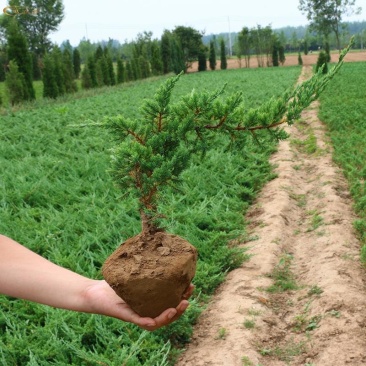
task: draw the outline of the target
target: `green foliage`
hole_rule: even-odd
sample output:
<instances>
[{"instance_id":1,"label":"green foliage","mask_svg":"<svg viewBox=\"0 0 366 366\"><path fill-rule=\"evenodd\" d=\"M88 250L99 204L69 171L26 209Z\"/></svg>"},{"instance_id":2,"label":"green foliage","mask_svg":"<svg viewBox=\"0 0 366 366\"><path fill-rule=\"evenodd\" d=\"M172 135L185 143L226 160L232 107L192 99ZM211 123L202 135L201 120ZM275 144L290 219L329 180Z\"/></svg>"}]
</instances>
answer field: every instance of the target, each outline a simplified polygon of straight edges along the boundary
<instances>
[{"instance_id":1,"label":"green foliage","mask_svg":"<svg viewBox=\"0 0 366 366\"><path fill-rule=\"evenodd\" d=\"M198 57L198 71L206 71L207 69L207 62L206 51L203 47L199 52Z\"/></svg>"},{"instance_id":2,"label":"green foliage","mask_svg":"<svg viewBox=\"0 0 366 366\"><path fill-rule=\"evenodd\" d=\"M75 81L74 68L73 64L72 55L66 48L62 53L61 60L62 58L62 66L63 82L65 86L65 92L68 93L73 93L77 91L77 86Z\"/></svg>"},{"instance_id":3,"label":"green foliage","mask_svg":"<svg viewBox=\"0 0 366 366\"><path fill-rule=\"evenodd\" d=\"M329 89L325 91L321 98L320 115L321 120L325 122L329 128L331 140L334 147L334 159L341 166L346 177L349 183L349 188L353 198L355 210L359 217L353 224L359 233L362 244L366 245L366 170L365 166L366 156L366 130L364 122L364 117L366 114L366 107L364 101L364 92L366 84L366 75L364 71L366 66L365 62L358 63L345 64L340 73L332 81Z\"/></svg>"},{"instance_id":4,"label":"green foliage","mask_svg":"<svg viewBox=\"0 0 366 366\"><path fill-rule=\"evenodd\" d=\"M303 64L303 62L302 57L300 51L298 54L298 65L302 66Z\"/></svg>"},{"instance_id":5,"label":"green foliage","mask_svg":"<svg viewBox=\"0 0 366 366\"><path fill-rule=\"evenodd\" d=\"M122 192L127 193L138 200L140 209L146 215L152 219L152 225L161 213L157 206L158 198L164 197L164 188L180 181L180 175L189 166L192 155L205 153L212 143L214 134L221 133L226 136L231 147L242 149L247 142L246 135L249 131L256 138L255 131L266 130L274 140L283 139L287 135L278 126L286 122L290 124L300 116L301 111L315 99L341 65L341 60L326 79L319 73L293 90L289 90L277 98L273 98L259 107L250 109L245 109L242 93L235 93L224 99L220 98L225 89L212 92L200 92L193 91L175 104L170 103L173 89L181 75L169 79L160 87L152 100L145 100L141 110L141 119L132 119L122 116L106 119L105 124L113 133L118 143L112 152L112 167L111 172L117 185L121 188Z\"/></svg>"},{"instance_id":6,"label":"green foliage","mask_svg":"<svg viewBox=\"0 0 366 366\"><path fill-rule=\"evenodd\" d=\"M124 363L130 366L172 364L177 351L169 351L169 346L187 342L202 304L224 277L227 271L239 265L246 257L245 253L227 245L228 241L245 239L242 217L258 191L273 176L268 159L277 146L270 133L253 130L263 142L257 145L248 132L232 130L240 118L243 127L256 127L270 116L275 122L283 112L283 103L275 100L264 102L274 95L283 101L282 93L297 80L299 71L298 67L255 70L233 70L217 73L200 73L184 75L178 79L170 79L160 87L161 93L154 93L161 80L140 81L123 87L106 89L105 93L86 98L75 99L68 103L42 103L38 109L21 109L3 116L0 122L3 139L0 148L0 161L3 171L0 187L0 231L27 246L55 263L93 278L100 278L100 269L104 260L118 244L139 231L138 205L133 196L115 189L106 171L109 167L108 152L115 145L107 131L90 126L89 120L101 120L106 116L114 116L119 109L124 111L133 127L139 122L150 121L150 126L143 123L136 127L136 132L147 134L148 148L156 152L153 161L159 163L166 154L168 163L174 159L175 151L182 152L185 141L179 143L168 135L165 140L160 140L167 130L162 129L162 135L148 134L149 128L156 128L158 120L153 118L157 109L168 124L178 126L179 131L174 131L174 137L185 130L191 159L179 176L180 191L174 185L165 185L158 202L159 211L166 215L159 220L169 231L183 236L199 249L199 261L195 283L199 294L182 318L170 326L154 333L143 332L132 325L101 316L75 313L46 307L1 296L0 321L0 339L1 359L4 364L22 364L87 366L94 362L118 366ZM299 108L317 96L331 76L332 72L323 77L316 76L305 85L286 95L291 100L287 116L291 122ZM221 134L211 131L203 126L219 122L210 118L226 116ZM212 93L212 86L226 83L227 98L220 91ZM137 112L141 100L149 98L142 110L142 118ZM159 170L154 178L167 178L163 169ZM133 147L132 152L146 152L145 146ZM127 138L136 145L136 138L127 130ZM193 115L195 124L192 131L188 127ZM83 128L70 127L70 123L83 124ZM196 106L205 106L204 111L196 111ZM148 170L149 160L141 160ZM227 149L230 143L239 148ZM166 151L159 146L160 141L165 145Z\"/></svg>"},{"instance_id":7,"label":"green foliage","mask_svg":"<svg viewBox=\"0 0 366 366\"><path fill-rule=\"evenodd\" d=\"M29 44L31 51L41 56L51 49L52 43L49 38L50 33L56 31L64 16L64 9L62 0L9 0L9 6L16 6L27 7L33 10L38 10L36 16L28 15L24 15L17 17L21 28L27 39L27 43Z\"/></svg>"},{"instance_id":8,"label":"green foliage","mask_svg":"<svg viewBox=\"0 0 366 366\"><path fill-rule=\"evenodd\" d=\"M15 61L18 66L19 72L23 74L25 87L24 89L23 100L31 100L35 99L35 92L33 87L32 78L32 58L28 48L27 42L24 35L20 29L16 19L11 19L8 25L7 30L7 40L8 42L7 47L8 59Z\"/></svg>"},{"instance_id":9,"label":"green foliage","mask_svg":"<svg viewBox=\"0 0 366 366\"><path fill-rule=\"evenodd\" d=\"M271 293L283 292L287 291L296 290L298 287L295 280L294 276L291 270L291 263L293 258L290 254L284 253L281 257L279 262L276 266L273 271L273 272L268 276L274 280L274 284L269 287L266 290Z\"/></svg>"},{"instance_id":10,"label":"green foliage","mask_svg":"<svg viewBox=\"0 0 366 366\"><path fill-rule=\"evenodd\" d=\"M172 34L168 30L164 30L160 43L161 55L163 74L167 74L173 70L172 65Z\"/></svg>"},{"instance_id":11,"label":"green foliage","mask_svg":"<svg viewBox=\"0 0 366 366\"><path fill-rule=\"evenodd\" d=\"M278 67L279 65L279 50L278 43L274 42L272 46L272 64L274 67Z\"/></svg>"},{"instance_id":12,"label":"green foliage","mask_svg":"<svg viewBox=\"0 0 366 366\"><path fill-rule=\"evenodd\" d=\"M127 61L126 64L126 71L127 81L131 81L135 79L134 78L131 62L129 61Z\"/></svg>"},{"instance_id":13,"label":"green foliage","mask_svg":"<svg viewBox=\"0 0 366 366\"><path fill-rule=\"evenodd\" d=\"M245 61L245 65L246 67L250 67L250 60L252 47L253 39L252 34L248 27L245 27L239 32L237 40L238 44L237 50L238 48L238 54L243 55L244 55Z\"/></svg>"},{"instance_id":14,"label":"green foliage","mask_svg":"<svg viewBox=\"0 0 366 366\"><path fill-rule=\"evenodd\" d=\"M223 70L227 69L227 64L226 51L225 42L222 38L221 40L220 45L220 59L221 63L220 66L221 70Z\"/></svg>"},{"instance_id":15,"label":"green foliage","mask_svg":"<svg viewBox=\"0 0 366 366\"><path fill-rule=\"evenodd\" d=\"M53 59L52 55L48 54L47 53L44 57L43 61L44 65L43 74L43 97L46 98L51 98L55 99L59 95L58 91L58 87L56 82L54 69L55 69L54 59Z\"/></svg>"},{"instance_id":16,"label":"green foliage","mask_svg":"<svg viewBox=\"0 0 366 366\"><path fill-rule=\"evenodd\" d=\"M151 45L151 71L153 75L161 75L163 72L163 63L161 58L161 54L158 42L154 41Z\"/></svg>"},{"instance_id":17,"label":"green foliage","mask_svg":"<svg viewBox=\"0 0 366 366\"><path fill-rule=\"evenodd\" d=\"M282 66L283 65L284 65L286 59L285 54L285 49L283 45L281 44L279 47L279 60Z\"/></svg>"},{"instance_id":18,"label":"green foliage","mask_svg":"<svg viewBox=\"0 0 366 366\"><path fill-rule=\"evenodd\" d=\"M299 4L299 8L302 13L306 14L307 18L310 22L310 29L318 32L327 38L333 31L337 40L337 48L340 49L340 35L342 28L342 18L344 14L349 15L353 13L358 13L360 9L355 9L356 0L330 0L326 1L312 0L300 0Z\"/></svg>"},{"instance_id":19,"label":"green foliage","mask_svg":"<svg viewBox=\"0 0 366 366\"><path fill-rule=\"evenodd\" d=\"M209 55L209 63L211 71L216 69L216 56L215 43L212 39L210 42Z\"/></svg>"},{"instance_id":20,"label":"green foliage","mask_svg":"<svg viewBox=\"0 0 366 366\"><path fill-rule=\"evenodd\" d=\"M93 82L88 64L86 64L83 69L81 73L81 84L83 89L89 89L93 87Z\"/></svg>"},{"instance_id":21,"label":"green foliage","mask_svg":"<svg viewBox=\"0 0 366 366\"><path fill-rule=\"evenodd\" d=\"M104 129L87 127L89 120L99 120L123 110L131 119L137 118L141 100L153 96L162 79L143 81L107 89L90 97L54 102L44 101L36 108L20 109L1 117L0 165L2 169L0 188L0 232L11 237L52 261L60 265L92 278L101 278L100 269L104 260L117 245L140 230L137 203L127 194L122 197L106 172L109 167L108 151L115 143ZM64 311L0 296L0 360L3 365L33 365L89 366L96 363L120 366L128 359L127 366L143 366L172 365L178 351L168 348L175 345L184 345L191 337L192 327L204 303L229 270L239 265L246 255L227 245L228 240L244 238L243 215L258 191L268 179L273 177L268 158L277 146L267 135L261 148L248 135L244 150L226 151L227 137L215 135L216 142L206 151L205 160L196 155L182 175L182 192L168 186L164 198L158 202L166 215L163 224L169 231L185 237L197 247L200 253L197 275L195 298L182 318L168 327L152 333L146 333L132 325L101 316ZM195 73L181 76L172 96L173 105L194 88L210 90L213 84L218 85L227 82L227 94L242 90L249 105L258 105L273 95L278 95L295 82L299 73L298 67L272 70L232 70L220 73ZM69 124L85 123L86 127L77 129Z\"/></svg>"},{"instance_id":22,"label":"green foliage","mask_svg":"<svg viewBox=\"0 0 366 366\"><path fill-rule=\"evenodd\" d=\"M6 75L5 82L8 94L8 98L9 102L13 105L22 102L25 98L25 88L26 88L23 74L19 72L18 67L15 61L11 60L9 63L9 71Z\"/></svg>"},{"instance_id":23,"label":"green foliage","mask_svg":"<svg viewBox=\"0 0 366 366\"><path fill-rule=\"evenodd\" d=\"M326 61L328 64L331 60L330 48L329 43L327 40L325 43L324 50L325 54L326 52Z\"/></svg>"},{"instance_id":24,"label":"green foliage","mask_svg":"<svg viewBox=\"0 0 366 366\"><path fill-rule=\"evenodd\" d=\"M196 60L200 51L201 47L203 46L202 41L202 34L198 31L192 27L180 26L176 26L172 33L177 40L181 48L184 62L185 63L185 67L184 71L186 72L189 67L191 66L192 62Z\"/></svg>"},{"instance_id":25,"label":"green foliage","mask_svg":"<svg viewBox=\"0 0 366 366\"><path fill-rule=\"evenodd\" d=\"M118 84L122 83L126 81L126 70L125 65L121 58L120 57L117 61L117 84Z\"/></svg>"},{"instance_id":26,"label":"green foliage","mask_svg":"<svg viewBox=\"0 0 366 366\"><path fill-rule=\"evenodd\" d=\"M72 55L73 60L73 64L74 74L75 78L78 79L81 71L81 56L79 51L78 48L74 48Z\"/></svg>"},{"instance_id":27,"label":"green foliage","mask_svg":"<svg viewBox=\"0 0 366 366\"><path fill-rule=\"evenodd\" d=\"M41 80L42 78L41 65L42 61L41 59L36 53L32 52L31 54L32 60L32 79L35 80Z\"/></svg>"},{"instance_id":28,"label":"green foliage","mask_svg":"<svg viewBox=\"0 0 366 366\"><path fill-rule=\"evenodd\" d=\"M115 85L116 83L116 75L115 75L113 63L112 58L107 47L105 47L104 50L104 54L106 65L108 77L108 84L106 85Z\"/></svg>"},{"instance_id":29,"label":"green foliage","mask_svg":"<svg viewBox=\"0 0 366 366\"><path fill-rule=\"evenodd\" d=\"M98 85L96 67L96 62L94 57L93 56L89 56L86 64L85 67L87 67L91 82L91 87L97 87Z\"/></svg>"},{"instance_id":30,"label":"green foliage","mask_svg":"<svg viewBox=\"0 0 366 366\"><path fill-rule=\"evenodd\" d=\"M326 52L322 51L321 51L318 56L316 67L316 72L320 71L319 70L324 74L326 74L328 71L328 67L327 60L328 58Z\"/></svg>"}]
</instances>

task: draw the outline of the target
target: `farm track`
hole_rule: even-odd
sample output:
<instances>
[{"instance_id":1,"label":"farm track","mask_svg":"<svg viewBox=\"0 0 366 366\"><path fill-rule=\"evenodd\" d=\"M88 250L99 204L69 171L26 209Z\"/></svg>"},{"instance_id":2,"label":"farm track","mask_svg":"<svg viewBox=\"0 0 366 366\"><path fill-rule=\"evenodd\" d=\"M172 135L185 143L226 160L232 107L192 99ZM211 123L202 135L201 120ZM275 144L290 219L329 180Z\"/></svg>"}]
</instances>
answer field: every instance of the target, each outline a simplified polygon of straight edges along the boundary
<instances>
[{"instance_id":1,"label":"farm track","mask_svg":"<svg viewBox=\"0 0 366 366\"><path fill-rule=\"evenodd\" d=\"M190 344L177 362L177 366L257 366L305 365L324 366L366 365L366 311L365 270L361 267L359 257L360 246L351 223L355 218L347 185L342 173L332 160L332 149L324 126L317 117L318 105L316 101L304 112L300 121L294 127L288 127L290 138L280 143L278 151L271 160L276 167L278 177L267 184L252 207L246 218L251 237L258 239L243 244L253 256L239 268L229 273L225 282L220 286L208 307L201 316L196 327ZM292 284L293 290L273 293L266 291L274 282L276 275ZM304 66L301 78L306 78L311 72L311 66Z\"/></svg>"}]
</instances>

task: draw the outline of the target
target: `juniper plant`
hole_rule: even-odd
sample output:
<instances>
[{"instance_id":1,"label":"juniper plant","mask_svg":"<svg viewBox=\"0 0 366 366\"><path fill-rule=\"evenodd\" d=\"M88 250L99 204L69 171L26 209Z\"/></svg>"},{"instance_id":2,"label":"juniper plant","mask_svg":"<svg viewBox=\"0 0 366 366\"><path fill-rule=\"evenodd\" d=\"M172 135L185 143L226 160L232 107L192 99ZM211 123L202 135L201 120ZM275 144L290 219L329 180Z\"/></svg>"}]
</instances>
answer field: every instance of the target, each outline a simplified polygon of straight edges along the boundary
<instances>
[{"instance_id":1,"label":"juniper plant","mask_svg":"<svg viewBox=\"0 0 366 366\"><path fill-rule=\"evenodd\" d=\"M338 63L325 75L320 70L309 79L277 98L272 98L258 108L246 108L241 92L224 97L225 86L219 90L212 92L199 92L195 90L175 103L171 102L172 92L181 75L170 78L159 88L153 99L144 102L141 112L141 119L131 119L120 116L105 119L105 125L112 130L119 143L112 151L112 167L111 172L116 182L123 191L131 194L139 200L143 231L153 232L158 230L158 219L161 214L158 210L158 199L165 187L179 183L182 172L189 166L191 155L204 152L212 140L213 135L217 133L227 134L238 149L245 143L244 134L249 133L256 139L259 131L266 131L275 139L280 140L288 137L282 126L286 124L291 125L300 117L300 113L316 99L340 68L346 55L352 43L341 54Z\"/></svg>"}]
</instances>

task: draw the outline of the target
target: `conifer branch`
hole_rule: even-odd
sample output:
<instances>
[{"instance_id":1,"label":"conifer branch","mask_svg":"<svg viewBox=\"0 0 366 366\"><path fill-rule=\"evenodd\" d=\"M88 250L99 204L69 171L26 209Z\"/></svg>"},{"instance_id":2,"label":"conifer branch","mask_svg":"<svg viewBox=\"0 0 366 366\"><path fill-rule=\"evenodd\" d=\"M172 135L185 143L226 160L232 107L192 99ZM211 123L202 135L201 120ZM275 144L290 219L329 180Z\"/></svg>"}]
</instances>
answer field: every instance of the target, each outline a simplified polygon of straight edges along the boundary
<instances>
[{"instance_id":1,"label":"conifer branch","mask_svg":"<svg viewBox=\"0 0 366 366\"><path fill-rule=\"evenodd\" d=\"M280 127L286 124L291 125L299 118L302 111L317 99L326 86L342 66L344 58L353 43L353 38L349 45L341 54L338 62L325 76L320 71L304 82L276 99L272 99L256 109L246 109L242 99L242 94L238 93L225 99L218 99L223 93L226 86L212 93L193 91L175 104L170 103L172 91L181 76L181 74L167 80L158 90L153 99L145 102L142 109L142 119L132 120L119 116L106 119L103 125L112 130L120 143L112 152L112 166L111 173L122 190L130 193L139 200L142 222L149 230L153 230L158 212L158 198L165 187L179 183L183 171L188 168L192 155L206 152L213 134L220 133L226 134L236 141L235 146L242 146L246 139L237 139L240 133L250 132L253 139L260 144L257 132L265 129L277 140L285 138L287 134Z\"/></svg>"}]
</instances>

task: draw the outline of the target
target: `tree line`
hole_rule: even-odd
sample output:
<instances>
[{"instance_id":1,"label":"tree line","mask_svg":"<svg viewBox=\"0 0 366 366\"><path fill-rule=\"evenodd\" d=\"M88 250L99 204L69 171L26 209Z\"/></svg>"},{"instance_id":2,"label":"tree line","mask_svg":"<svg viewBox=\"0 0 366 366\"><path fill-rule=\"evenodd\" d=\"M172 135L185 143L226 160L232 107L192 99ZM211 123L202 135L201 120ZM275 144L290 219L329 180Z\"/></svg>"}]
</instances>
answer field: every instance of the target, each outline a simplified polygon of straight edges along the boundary
<instances>
[{"instance_id":1,"label":"tree line","mask_svg":"<svg viewBox=\"0 0 366 366\"><path fill-rule=\"evenodd\" d=\"M340 20L343 13L352 10L355 5L355 0L329 1L322 5L316 0L300 0L299 9L307 15L310 23L301 39L294 32L289 40L285 33L272 30L271 26L244 27L235 36L232 50L228 50L226 37L220 35L207 38L203 33L191 27L177 26L172 30L165 30L160 39L154 39L151 32L140 33L134 41L121 45L118 41L110 39L103 42L93 43L83 38L77 47L72 47L69 41L64 41L60 46L52 44L48 35L57 28L64 16L62 0L32 0L33 5L48 11L42 11L36 17L29 14L18 16L0 15L0 81L5 81L10 102L14 104L35 98L32 80L43 80L43 97L56 98L67 93L74 93L77 89L76 80L80 79L80 86L85 89L111 85L171 73L187 72L191 67L193 62L198 61L198 71L215 70L219 58L221 69L227 69L227 54L234 54L238 59L241 66L250 67L251 60L255 58L259 67L278 66L285 63L285 52L292 51L299 52L299 64L301 60L300 52L306 53L320 43L329 56L332 36L338 46L341 42ZM26 6L30 0L9 0L9 6ZM366 32L360 34L359 39L361 44L366 43ZM333 2L337 3L335 9L326 5ZM322 17L327 16L328 22L324 22ZM339 2L343 7L338 7Z\"/></svg>"}]
</instances>

